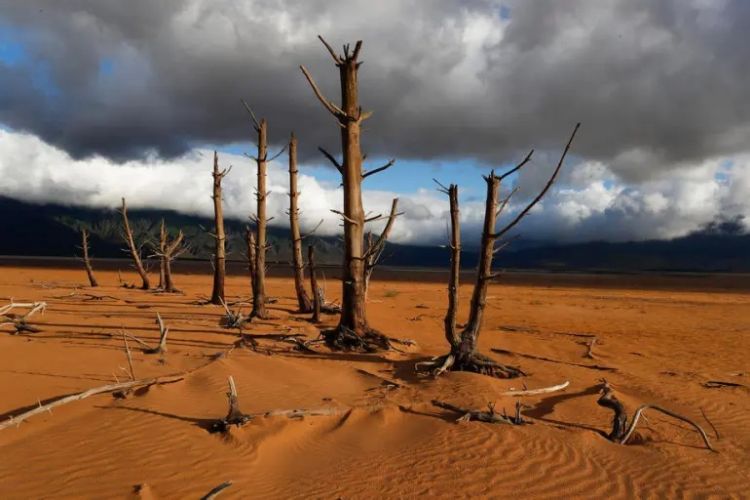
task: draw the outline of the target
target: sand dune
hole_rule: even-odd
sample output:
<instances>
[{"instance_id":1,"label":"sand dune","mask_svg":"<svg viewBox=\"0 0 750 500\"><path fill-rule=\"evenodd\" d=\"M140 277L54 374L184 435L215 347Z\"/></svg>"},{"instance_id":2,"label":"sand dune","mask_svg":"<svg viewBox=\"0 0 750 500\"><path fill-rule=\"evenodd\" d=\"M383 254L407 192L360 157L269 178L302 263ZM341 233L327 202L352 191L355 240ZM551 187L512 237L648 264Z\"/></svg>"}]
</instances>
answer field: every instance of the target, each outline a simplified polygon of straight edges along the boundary
<instances>
[{"instance_id":1,"label":"sand dune","mask_svg":"<svg viewBox=\"0 0 750 500\"><path fill-rule=\"evenodd\" d=\"M750 347L750 296L742 293L492 285L481 342L482 351L506 363L521 366L530 376L514 380L498 380L469 373L450 373L436 380L415 376L414 362L446 352L442 323L446 301L444 284L375 281L368 313L373 326L392 336L413 338L419 345L383 354L332 353L321 347L318 354L298 353L291 345L259 337L259 351L234 346L238 333L220 327L222 308L198 303L210 289L210 276L179 274L175 280L185 295L162 295L116 287L116 272L99 272L102 288L83 289L83 271L0 267L0 298L47 301L47 311L32 321L42 332L15 336L0 333L0 414L3 420L40 401L128 378L121 329L151 345L158 343L157 310L171 329L166 356L144 354L132 340L134 372L138 378L186 372L183 381L147 389L124 400L101 394L54 410L0 432L0 497L9 498L197 498L225 480L234 482L220 498L269 498L496 497L510 495L530 498L741 497L750 487L747 459L750 454L750 390L744 387L705 388L707 380L723 380L750 386L747 358ZM719 453L706 451L699 436L685 425L652 412L627 446L610 443L602 434L610 428L611 413L596 405L598 380L606 376L630 411L643 402L658 403L695 419L708 431ZM571 386L561 392L523 398L528 426L455 423L456 414L431 405L432 398L479 410L491 402L512 413L517 398L500 396L506 390L549 386L568 380ZM208 433L209 424L225 415L227 376L236 379L242 409L249 414L274 409L337 407L341 415L299 418L260 417L226 435ZM270 278L267 290L279 301L271 306L272 319L249 324L249 334L298 333L313 339L319 330L294 312L293 288L289 279ZM228 278L229 300L249 301L246 278ZM460 290L464 318L471 288L468 284ZM585 357L591 335L596 335L595 359ZM328 296L336 297L336 283L328 282ZM93 301L83 293L112 296ZM718 440L701 409L719 433Z\"/></svg>"}]
</instances>

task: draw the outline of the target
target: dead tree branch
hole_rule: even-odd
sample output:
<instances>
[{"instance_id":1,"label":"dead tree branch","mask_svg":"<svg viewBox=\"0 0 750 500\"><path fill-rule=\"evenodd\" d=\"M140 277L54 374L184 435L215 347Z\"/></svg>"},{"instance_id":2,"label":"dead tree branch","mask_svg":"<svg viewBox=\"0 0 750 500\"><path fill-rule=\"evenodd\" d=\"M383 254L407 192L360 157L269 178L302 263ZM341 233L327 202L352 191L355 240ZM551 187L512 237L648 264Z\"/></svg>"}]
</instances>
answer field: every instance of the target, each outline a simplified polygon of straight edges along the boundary
<instances>
[{"instance_id":1,"label":"dead tree branch","mask_svg":"<svg viewBox=\"0 0 750 500\"><path fill-rule=\"evenodd\" d=\"M148 276L141 259L139 248L136 244L134 238L127 214L127 207L125 198L122 198L122 204L120 210L123 226L123 236L127 245L136 269L142 280L142 284L141 289L146 290L150 289L150 284Z\"/></svg>"},{"instance_id":2,"label":"dead tree branch","mask_svg":"<svg viewBox=\"0 0 750 500\"><path fill-rule=\"evenodd\" d=\"M89 282L91 287L98 287L98 283L94 275L93 269L89 253L89 231L82 227L81 232L82 242L81 247L83 254L83 261Z\"/></svg>"}]
</instances>

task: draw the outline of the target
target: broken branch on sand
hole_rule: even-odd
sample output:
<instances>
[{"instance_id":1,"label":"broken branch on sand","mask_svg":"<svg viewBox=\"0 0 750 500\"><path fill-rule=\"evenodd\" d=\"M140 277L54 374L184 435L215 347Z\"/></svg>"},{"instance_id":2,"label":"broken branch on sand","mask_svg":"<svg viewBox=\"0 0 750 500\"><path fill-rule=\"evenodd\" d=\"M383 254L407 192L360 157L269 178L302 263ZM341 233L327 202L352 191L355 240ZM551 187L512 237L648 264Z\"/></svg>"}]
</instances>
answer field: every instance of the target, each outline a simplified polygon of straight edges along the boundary
<instances>
[{"instance_id":1,"label":"broken branch on sand","mask_svg":"<svg viewBox=\"0 0 750 500\"><path fill-rule=\"evenodd\" d=\"M597 403L598 405L609 409L614 412L612 430L607 437L611 441L621 444L626 444L633 433L640 419L641 414L647 409L652 409L687 423L694 427L701 436L707 448L712 451L716 451L712 446L707 435L700 425L688 418L677 413L659 406L651 404L645 404L640 406L635 412L632 420L629 425L627 424L628 416L623 404L617 399L611 386L606 380L602 379L601 391L601 395Z\"/></svg>"},{"instance_id":2,"label":"broken branch on sand","mask_svg":"<svg viewBox=\"0 0 750 500\"><path fill-rule=\"evenodd\" d=\"M487 423L495 423L519 425L525 422L519 416L517 421L514 417L509 417L505 414L495 412L494 403L488 403L488 411L474 410L464 408L453 405L449 403L438 400L432 400L432 405L461 414L462 416L455 420L459 423L471 421L479 421Z\"/></svg>"},{"instance_id":3,"label":"broken branch on sand","mask_svg":"<svg viewBox=\"0 0 750 500\"><path fill-rule=\"evenodd\" d=\"M307 416L331 416L338 415L352 411L346 408L329 407L314 409L279 409L250 414L243 413L239 408L238 395L233 376L228 376L229 391L227 394L229 406L228 414L224 418L213 423L209 429L210 432L227 432L233 425L239 427L257 417L261 417L268 418L281 416L290 418L301 418Z\"/></svg>"},{"instance_id":4,"label":"broken branch on sand","mask_svg":"<svg viewBox=\"0 0 750 500\"><path fill-rule=\"evenodd\" d=\"M232 481L226 481L215 487L202 497L201 496L201 500L213 500L218 496L220 492L229 487L233 484Z\"/></svg>"},{"instance_id":5,"label":"broken branch on sand","mask_svg":"<svg viewBox=\"0 0 750 500\"><path fill-rule=\"evenodd\" d=\"M569 380L557 385L537 389L525 390L512 390L501 393L500 396L517 396L515 397L526 396L545 394L550 393L565 389L569 386Z\"/></svg>"},{"instance_id":6,"label":"broken branch on sand","mask_svg":"<svg viewBox=\"0 0 750 500\"><path fill-rule=\"evenodd\" d=\"M44 313L47 305L46 302L16 303L11 299L10 304L0 307L0 320L5 320L0 323L0 327L8 325L14 326L15 330L12 334L14 335L25 332L36 333L40 332L41 330L27 323L28 318L38 312ZM16 315L10 311L18 308L28 308L29 310L23 315Z\"/></svg>"},{"instance_id":7,"label":"broken branch on sand","mask_svg":"<svg viewBox=\"0 0 750 500\"><path fill-rule=\"evenodd\" d=\"M183 379L184 375L173 375L171 376L157 377L107 385L89 389L83 392L62 397L51 402L37 407L33 409L9 418L0 424L0 430L4 429L13 425L19 425L24 421L31 417L44 412L47 412L54 408L76 401L82 400L98 394L111 393L120 390L129 390L138 387L149 387L153 385L159 385L177 382Z\"/></svg>"}]
</instances>

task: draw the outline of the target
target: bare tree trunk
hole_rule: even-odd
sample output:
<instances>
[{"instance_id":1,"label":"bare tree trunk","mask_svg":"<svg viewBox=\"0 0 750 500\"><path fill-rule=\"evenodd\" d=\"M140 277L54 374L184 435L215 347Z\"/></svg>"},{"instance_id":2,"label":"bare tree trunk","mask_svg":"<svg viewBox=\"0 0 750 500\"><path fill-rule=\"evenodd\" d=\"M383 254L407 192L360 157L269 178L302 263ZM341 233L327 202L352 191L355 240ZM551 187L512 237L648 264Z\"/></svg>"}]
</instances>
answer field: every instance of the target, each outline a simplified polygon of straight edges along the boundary
<instances>
[{"instance_id":1,"label":"bare tree trunk","mask_svg":"<svg viewBox=\"0 0 750 500\"><path fill-rule=\"evenodd\" d=\"M122 198L122 206L120 211L123 219L123 237L125 240L134 262L135 267L142 280L142 284L141 289L146 290L150 289L150 282L146 271L142 263L138 247L136 246L131 228L129 222L127 214L127 207L125 198Z\"/></svg>"},{"instance_id":2,"label":"bare tree trunk","mask_svg":"<svg viewBox=\"0 0 750 500\"><path fill-rule=\"evenodd\" d=\"M165 280L164 291L172 293L180 291L175 288L172 278L171 266L171 262L184 251L186 248L182 246L184 235L182 231L180 230L177 237L170 243L165 242L165 256L164 254Z\"/></svg>"},{"instance_id":3,"label":"bare tree trunk","mask_svg":"<svg viewBox=\"0 0 750 500\"><path fill-rule=\"evenodd\" d=\"M497 199L501 180L522 167L530 160L533 151L529 153L525 159L514 168L499 177L492 172L485 179L487 186L485 213L476 281L471 299L469 320L459 335L456 330L456 312L458 305L458 297L460 246L460 227L457 186L453 185L447 188L441 185L441 191L449 195L451 220L451 269L449 281L448 308L444 322L446 338L451 348L449 354L432 361L416 363L417 370L428 369L435 377L448 370L469 371L504 378L516 377L524 374L519 368L499 364L487 357L477 352L478 339L481 329L489 281L496 277L492 272L493 255L503 247L495 248L495 242L515 226L548 191L560 170L572 142L580 125L577 123L555 169L542 191L509 223L499 231L495 230L497 217L507 205L513 192L501 202Z\"/></svg>"},{"instance_id":4,"label":"bare tree trunk","mask_svg":"<svg viewBox=\"0 0 750 500\"><path fill-rule=\"evenodd\" d=\"M98 283L94 275L92 266L89 254L89 239L88 241L89 234L86 229L81 229L82 244L83 260L84 265L88 278L91 287L98 287Z\"/></svg>"},{"instance_id":5,"label":"bare tree trunk","mask_svg":"<svg viewBox=\"0 0 750 500\"><path fill-rule=\"evenodd\" d=\"M451 253L451 263L448 288L448 306L444 322L446 338L452 350L458 349L460 342L460 337L457 332L456 327L456 317L459 304L459 295L458 295L460 271L461 240L460 235L460 216L458 198L458 185L452 184L448 189L450 209L451 229L450 249Z\"/></svg>"},{"instance_id":6,"label":"bare tree trunk","mask_svg":"<svg viewBox=\"0 0 750 500\"><path fill-rule=\"evenodd\" d=\"M302 239L299 224L299 219L297 177L298 173L297 162L297 138L292 133L289 144L289 165L290 187L289 195L290 199L290 205L289 210L291 234L293 251L293 264L295 288L298 304L299 312L304 313L308 313L312 311L312 305L304 286L304 265L302 253ZM311 293L315 293L314 289Z\"/></svg>"},{"instance_id":7,"label":"bare tree trunk","mask_svg":"<svg viewBox=\"0 0 750 500\"><path fill-rule=\"evenodd\" d=\"M159 282L158 289L163 290L165 289L165 279L166 257L165 258L166 250L166 240L167 236L166 233L165 222L162 217L160 225L159 253L158 255L159 259Z\"/></svg>"},{"instance_id":8,"label":"bare tree trunk","mask_svg":"<svg viewBox=\"0 0 750 500\"><path fill-rule=\"evenodd\" d=\"M255 237L253 232L250 227L246 227L246 243L247 249L248 269L250 277L250 287L251 291L254 290L255 272Z\"/></svg>"},{"instance_id":9,"label":"bare tree trunk","mask_svg":"<svg viewBox=\"0 0 750 500\"><path fill-rule=\"evenodd\" d=\"M311 286L313 296L312 313L312 321L317 324L320 320L321 300L321 294L318 286L314 258L314 245L308 245L308 264L310 276Z\"/></svg>"},{"instance_id":10,"label":"bare tree trunk","mask_svg":"<svg viewBox=\"0 0 750 500\"><path fill-rule=\"evenodd\" d=\"M365 253L365 299L367 297L370 279L375 268L381 257L393 225L397 216L402 214L397 213L398 202L398 198L393 199L390 214L387 223L378 239L373 241L373 236L371 232L367 232L367 245Z\"/></svg>"},{"instance_id":11,"label":"bare tree trunk","mask_svg":"<svg viewBox=\"0 0 750 500\"><path fill-rule=\"evenodd\" d=\"M250 317L266 318L267 314L265 305L266 301L265 288L266 254L266 226L267 222L266 211L266 198L267 194L266 187L267 153L267 123L265 119L261 119L258 126L258 155L256 159L257 167L257 190L256 194L257 206L255 262L255 274L253 282L253 306Z\"/></svg>"},{"instance_id":12,"label":"bare tree trunk","mask_svg":"<svg viewBox=\"0 0 750 500\"><path fill-rule=\"evenodd\" d=\"M225 265L226 255L225 245L226 239L224 225L222 201L222 191L221 184L222 180L229 172L229 170L220 171L218 163L218 155L216 151L214 152L213 177L213 191L212 198L214 203L215 225L215 234L214 269L213 286L211 300L212 304L221 305L225 298L224 290L225 286Z\"/></svg>"},{"instance_id":13,"label":"bare tree trunk","mask_svg":"<svg viewBox=\"0 0 750 500\"><path fill-rule=\"evenodd\" d=\"M315 94L326 109L337 119L341 134L343 160L340 164L328 153L321 149L328 159L332 161L343 177L344 209L342 215L344 227L344 257L342 277L342 310L338 327L332 331L324 333L329 346L333 348L374 350L390 348L390 344L387 337L369 327L366 317L365 268L364 251L364 227L367 222L363 208L361 184L365 177L384 170L392 165L393 161L383 167L363 173L363 159L360 145L361 123L372 114L363 111L359 104L358 93L358 69L362 63L357 60L363 42L358 41L350 54L349 45L344 46L344 56L337 55L323 39L319 37L330 53L340 71L341 93L341 107L324 97L307 70L301 67Z\"/></svg>"}]
</instances>

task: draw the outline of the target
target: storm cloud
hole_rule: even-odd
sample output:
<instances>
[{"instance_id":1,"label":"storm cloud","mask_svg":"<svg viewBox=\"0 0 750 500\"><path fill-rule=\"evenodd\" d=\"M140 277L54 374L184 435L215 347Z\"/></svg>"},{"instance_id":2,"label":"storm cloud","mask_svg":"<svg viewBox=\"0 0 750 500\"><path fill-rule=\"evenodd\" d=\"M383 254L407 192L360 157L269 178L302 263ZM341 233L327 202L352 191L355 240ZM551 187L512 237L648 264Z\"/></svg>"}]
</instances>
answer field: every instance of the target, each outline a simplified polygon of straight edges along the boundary
<instances>
[{"instance_id":1,"label":"storm cloud","mask_svg":"<svg viewBox=\"0 0 750 500\"><path fill-rule=\"evenodd\" d=\"M243 96L270 122L270 140L280 144L293 128L300 138L303 156L309 160L318 144L335 148L337 137L335 126L313 97L297 66L305 63L331 98L337 98L337 72L315 35L322 34L334 45L364 39L361 102L375 113L365 134L368 154L418 159L469 158L502 164L532 147L543 150L558 146L574 122L582 121L585 128L576 145L576 153L587 159L605 161L619 177L637 182L712 156L742 152L750 142L750 106L745 103L750 73L750 46L744 40L750 21L750 3L741 1L669 0L533 1L355 1L177 0L168 2L107 0L54 2L2 0L0 21L22 45L26 57L14 67L0 64L0 121L16 129L29 131L78 158L97 153L120 161L149 155L178 156L199 143L223 143L251 140L251 132L238 99Z\"/></svg>"}]
</instances>

